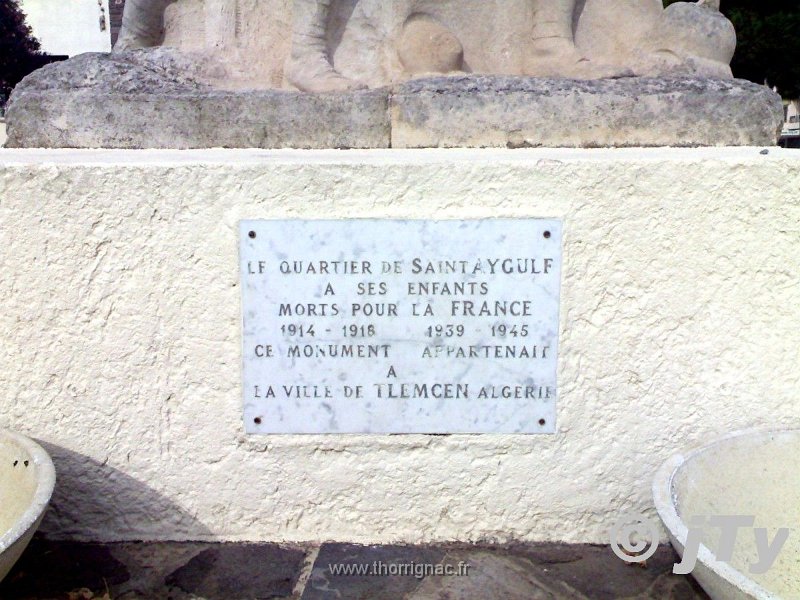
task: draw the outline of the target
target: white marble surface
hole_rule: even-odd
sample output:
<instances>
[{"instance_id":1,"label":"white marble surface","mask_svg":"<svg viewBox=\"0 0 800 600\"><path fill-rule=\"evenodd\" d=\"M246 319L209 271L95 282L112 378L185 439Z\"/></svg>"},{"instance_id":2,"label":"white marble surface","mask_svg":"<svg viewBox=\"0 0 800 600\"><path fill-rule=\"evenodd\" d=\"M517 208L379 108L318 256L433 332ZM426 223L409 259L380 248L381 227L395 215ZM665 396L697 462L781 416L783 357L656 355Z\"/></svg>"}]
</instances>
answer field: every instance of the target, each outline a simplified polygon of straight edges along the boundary
<instances>
[{"instance_id":1,"label":"white marble surface","mask_svg":"<svg viewBox=\"0 0 800 600\"><path fill-rule=\"evenodd\" d=\"M561 224L559 220L539 219L448 221L354 220L326 221L244 221L240 222L243 332L243 385L245 426L248 433L551 433L555 431L558 322L561 255Z\"/></svg>"}]
</instances>

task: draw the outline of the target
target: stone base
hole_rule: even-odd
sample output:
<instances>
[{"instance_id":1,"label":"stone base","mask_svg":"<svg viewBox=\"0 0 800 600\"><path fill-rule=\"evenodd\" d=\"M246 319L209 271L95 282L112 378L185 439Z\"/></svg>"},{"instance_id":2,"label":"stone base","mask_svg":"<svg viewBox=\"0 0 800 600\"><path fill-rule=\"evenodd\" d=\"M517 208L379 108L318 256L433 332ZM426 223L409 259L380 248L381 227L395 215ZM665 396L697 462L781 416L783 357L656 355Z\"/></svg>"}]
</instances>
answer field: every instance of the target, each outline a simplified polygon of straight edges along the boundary
<instances>
[{"instance_id":1,"label":"stone base","mask_svg":"<svg viewBox=\"0 0 800 600\"><path fill-rule=\"evenodd\" d=\"M635 77L586 81L576 80L471 76L455 78L439 78L410 82L396 89L390 100L392 147L405 148L443 147L644 147L755 146L776 144L783 121L783 109L779 96L766 87L746 81L685 78L668 79Z\"/></svg>"},{"instance_id":2,"label":"stone base","mask_svg":"<svg viewBox=\"0 0 800 600\"><path fill-rule=\"evenodd\" d=\"M153 51L134 51L116 54L87 54L38 70L26 78L15 90L7 108L8 147L87 148L345 148L384 148L389 144L386 91L364 91L356 93L315 95L281 90L228 91L216 89L203 81L211 79L204 64L192 64L189 58L157 49Z\"/></svg>"},{"instance_id":3,"label":"stone base","mask_svg":"<svg viewBox=\"0 0 800 600\"><path fill-rule=\"evenodd\" d=\"M13 92L7 111L8 147L91 148L338 148L533 147L708 146L776 145L784 116L779 96L767 88L742 80L625 78L588 81L473 75L420 79L389 88L343 93L310 94L281 90L222 91L208 84L213 78L209 65L193 65L189 59L160 50L112 54L87 54L42 68L25 79Z\"/></svg>"},{"instance_id":4,"label":"stone base","mask_svg":"<svg viewBox=\"0 0 800 600\"><path fill-rule=\"evenodd\" d=\"M336 541L374 543L495 540L591 542L608 545L610 529L624 511L654 516L649 488L654 473L669 456L741 429L798 426L800 199L800 151L778 149L546 149L310 151L296 150L0 150L0 399L0 426L37 438L53 458L59 480L41 531L47 536L91 541L170 540ZM487 219L559 218L564 223L556 435L296 435L246 436L243 428L239 221L254 219ZM418 248L420 258L446 259L452 239ZM453 595L459 598L509 598L505 595ZM486 257L493 258L493 239L486 239ZM636 597L595 593L589 598Z\"/></svg>"}]
</instances>

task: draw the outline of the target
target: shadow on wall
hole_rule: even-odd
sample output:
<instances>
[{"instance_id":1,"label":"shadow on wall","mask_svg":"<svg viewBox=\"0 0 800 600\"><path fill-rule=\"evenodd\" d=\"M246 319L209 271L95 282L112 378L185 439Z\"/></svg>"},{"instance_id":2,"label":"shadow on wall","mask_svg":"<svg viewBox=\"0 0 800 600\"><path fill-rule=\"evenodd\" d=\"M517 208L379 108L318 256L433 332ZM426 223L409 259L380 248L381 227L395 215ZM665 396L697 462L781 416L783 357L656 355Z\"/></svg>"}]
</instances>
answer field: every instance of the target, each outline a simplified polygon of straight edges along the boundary
<instances>
[{"instance_id":1,"label":"shadow on wall","mask_svg":"<svg viewBox=\"0 0 800 600\"><path fill-rule=\"evenodd\" d=\"M84 455L50 443L39 441L51 456L56 468L57 481L50 507L39 530L46 538L104 542L123 541L209 540L213 537L210 531L193 515L146 484L127 475L115 468Z\"/></svg>"}]
</instances>

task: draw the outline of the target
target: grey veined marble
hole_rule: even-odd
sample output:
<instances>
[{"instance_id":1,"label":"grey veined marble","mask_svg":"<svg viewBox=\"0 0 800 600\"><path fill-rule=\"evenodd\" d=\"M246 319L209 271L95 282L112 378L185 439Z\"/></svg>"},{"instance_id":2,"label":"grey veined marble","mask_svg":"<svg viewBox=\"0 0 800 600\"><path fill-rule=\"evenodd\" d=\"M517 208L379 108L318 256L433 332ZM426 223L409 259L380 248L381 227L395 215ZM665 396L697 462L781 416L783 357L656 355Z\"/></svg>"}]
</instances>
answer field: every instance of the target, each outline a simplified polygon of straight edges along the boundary
<instances>
[{"instance_id":1,"label":"grey veined marble","mask_svg":"<svg viewBox=\"0 0 800 600\"><path fill-rule=\"evenodd\" d=\"M243 384L245 428L250 433L547 433L555 432L561 255L561 222L547 219L455 221L243 221L240 226L243 327Z\"/></svg>"}]
</instances>

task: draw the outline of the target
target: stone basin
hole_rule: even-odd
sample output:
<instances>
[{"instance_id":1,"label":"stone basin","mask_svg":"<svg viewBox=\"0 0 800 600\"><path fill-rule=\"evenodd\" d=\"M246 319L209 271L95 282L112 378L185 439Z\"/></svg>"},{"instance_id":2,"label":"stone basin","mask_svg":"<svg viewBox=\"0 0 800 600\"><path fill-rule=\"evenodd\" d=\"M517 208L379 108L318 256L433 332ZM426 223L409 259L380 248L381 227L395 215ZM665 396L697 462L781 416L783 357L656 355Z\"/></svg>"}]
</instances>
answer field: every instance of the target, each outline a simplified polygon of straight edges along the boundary
<instances>
[{"instance_id":1,"label":"stone basin","mask_svg":"<svg viewBox=\"0 0 800 600\"><path fill-rule=\"evenodd\" d=\"M39 525L50 500L55 485L55 470L52 462L46 451L33 441L21 435L6 431L0 429L0 581L4 578L25 549Z\"/></svg>"},{"instance_id":2,"label":"stone basin","mask_svg":"<svg viewBox=\"0 0 800 600\"><path fill-rule=\"evenodd\" d=\"M692 574L713 600L768 599L800 598L800 455L800 430L740 432L723 438L697 450L673 456L660 468L653 485L655 505L674 547L683 556L689 525L696 516L755 516L755 528L767 528L767 540L772 543L779 528L789 528L789 536L772 566L763 574L752 573L749 566L759 562L754 530L744 527L738 530L731 560L723 562L717 559L720 554L720 528L707 525L703 527L697 561Z\"/></svg>"}]
</instances>

